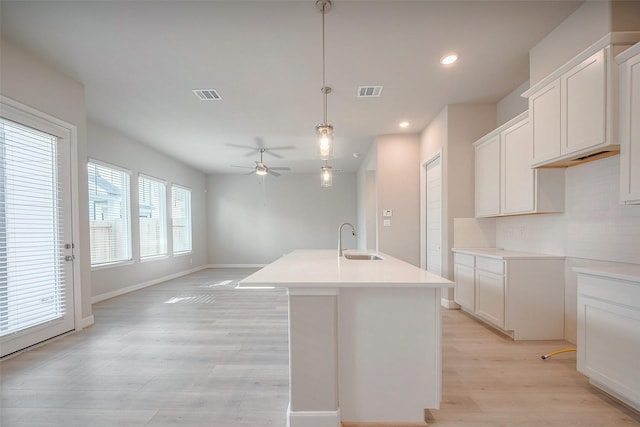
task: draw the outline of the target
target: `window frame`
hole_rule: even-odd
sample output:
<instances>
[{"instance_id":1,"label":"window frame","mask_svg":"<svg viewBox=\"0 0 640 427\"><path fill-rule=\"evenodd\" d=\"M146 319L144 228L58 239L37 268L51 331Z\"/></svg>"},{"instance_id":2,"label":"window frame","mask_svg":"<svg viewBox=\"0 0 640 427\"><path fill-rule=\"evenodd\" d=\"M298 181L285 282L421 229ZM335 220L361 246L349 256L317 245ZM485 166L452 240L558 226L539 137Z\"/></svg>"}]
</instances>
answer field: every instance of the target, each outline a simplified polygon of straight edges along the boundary
<instances>
[{"instance_id":1,"label":"window frame","mask_svg":"<svg viewBox=\"0 0 640 427\"><path fill-rule=\"evenodd\" d=\"M173 256L178 256L190 253L193 251L193 242L192 219L192 189L178 184L173 183L171 186L171 206L172 252ZM184 191L188 196L188 203L184 206L185 218L185 222L184 226L187 238L186 237L188 249L177 251L176 246L175 232L176 228L174 221L175 219L174 214L175 194L175 190Z\"/></svg>"},{"instance_id":2,"label":"window frame","mask_svg":"<svg viewBox=\"0 0 640 427\"><path fill-rule=\"evenodd\" d=\"M128 258L124 259L94 264L91 258L91 238L89 248L90 248L89 259L91 270L98 270L118 266L131 264L135 262L133 256L133 249L132 236L133 232L132 227L132 196L131 192L132 188L131 184L132 180L132 172L125 168L106 162L92 158L88 158L87 165L87 188L89 189L88 173L90 164L94 164L98 166L111 169L115 171L119 171L128 176L127 191L128 202L126 208L128 235L127 242ZM91 208L88 209L89 221L89 228L91 231ZM91 196L88 190L89 202L91 204Z\"/></svg>"},{"instance_id":3,"label":"window frame","mask_svg":"<svg viewBox=\"0 0 640 427\"><path fill-rule=\"evenodd\" d=\"M167 181L153 176L142 173L138 173L137 181L138 195L138 235L139 257L140 262L165 258L169 257L168 240L168 219L167 186ZM162 186L162 190L158 194L160 199L158 203L160 223L159 226L161 248L162 252L148 255L142 255L142 249L143 244L142 233L143 229L141 219L144 218L141 214L141 209L143 204L141 198L142 194L140 190L142 180L150 181Z\"/></svg>"}]
</instances>

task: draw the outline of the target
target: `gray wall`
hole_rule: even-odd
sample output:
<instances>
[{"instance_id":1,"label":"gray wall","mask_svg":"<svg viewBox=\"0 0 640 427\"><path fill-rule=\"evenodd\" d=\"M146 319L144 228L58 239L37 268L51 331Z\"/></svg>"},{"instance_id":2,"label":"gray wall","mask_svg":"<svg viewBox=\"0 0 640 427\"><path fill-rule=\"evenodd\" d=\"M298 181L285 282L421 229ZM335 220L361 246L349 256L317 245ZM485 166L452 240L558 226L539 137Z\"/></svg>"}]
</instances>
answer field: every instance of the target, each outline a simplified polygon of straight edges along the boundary
<instances>
[{"instance_id":1,"label":"gray wall","mask_svg":"<svg viewBox=\"0 0 640 427\"><path fill-rule=\"evenodd\" d=\"M86 176L86 126L84 88L82 84L62 74L53 67L28 53L4 38L0 42L0 92L5 96L35 109L60 119L77 127L77 139L78 177ZM74 237L76 248L76 262L80 262L81 298L81 306L83 323L89 322L92 312L90 299L91 295L88 220L88 198L87 179L78 179L78 195L80 236Z\"/></svg>"},{"instance_id":2,"label":"gray wall","mask_svg":"<svg viewBox=\"0 0 640 427\"><path fill-rule=\"evenodd\" d=\"M346 221L356 224L356 178L354 173L339 173L334 175L333 187L325 188L320 187L320 178L319 174L284 174L279 177L268 176L264 179L254 175L214 174L207 177L209 263L216 265L258 265L271 263L283 255L296 249L337 249L337 231L340 224ZM356 240L349 231L343 230L343 247L356 248Z\"/></svg>"},{"instance_id":3,"label":"gray wall","mask_svg":"<svg viewBox=\"0 0 640 427\"><path fill-rule=\"evenodd\" d=\"M587 1L577 9L577 10L530 50L530 82L532 86L608 33L614 31L629 31L638 30L638 22L640 22L640 1Z\"/></svg>"},{"instance_id":4,"label":"gray wall","mask_svg":"<svg viewBox=\"0 0 640 427\"><path fill-rule=\"evenodd\" d=\"M89 120L87 124L88 142L87 151L90 158L125 168L131 172L131 226L133 263L96 269L91 272L91 278L94 300L99 300L107 296L111 296L129 288L193 270L208 265L206 198L206 175L182 163L107 127ZM171 253L171 229L166 230L169 241L169 256L153 260L139 261L139 231L137 218L138 204L137 177L141 173L167 181L167 201L170 201L170 184L177 184L191 189L192 215L192 252L174 257ZM86 181L86 168L83 176Z\"/></svg>"},{"instance_id":5,"label":"gray wall","mask_svg":"<svg viewBox=\"0 0 640 427\"><path fill-rule=\"evenodd\" d=\"M417 164L419 153L419 135L411 134L381 136L377 138L377 166L376 171L378 219L378 247L380 251L417 266L420 265L419 255L420 249L419 226L419 168ZM390 208L393 212L392 218L382 218L382 211ZM390 219L392 226L384 226L383 219Z\"/></svg>"}]
</instances>

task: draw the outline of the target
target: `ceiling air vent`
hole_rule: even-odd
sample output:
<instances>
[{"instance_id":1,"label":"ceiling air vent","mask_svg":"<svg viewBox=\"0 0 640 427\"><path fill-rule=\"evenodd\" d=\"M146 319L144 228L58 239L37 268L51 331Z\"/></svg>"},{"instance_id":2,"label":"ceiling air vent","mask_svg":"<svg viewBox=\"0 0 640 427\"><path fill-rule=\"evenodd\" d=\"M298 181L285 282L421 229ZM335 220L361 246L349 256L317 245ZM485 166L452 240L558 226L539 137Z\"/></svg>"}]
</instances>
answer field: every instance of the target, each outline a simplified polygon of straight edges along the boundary
<instances>
[{"instance_id":1,"label":"ceiling air vent","mask_svg":"<svg viewBox=\"0 0 640 427\"><path fill-rule=\"evenodd\" d=\"M384 86L360 86L358 89L358 97L380 97L383 87Z\"/></svg>"},{"instance_id":2,"label":"ceiling air vent","mask_svg":"<svg viewBox=\"0 0 640 427\"><path fill-rule=\"evenodd\" d=\"M193 92L200 100L205 101L213 101L222 100L222 98L218 92L214 89L203 89L199 90L193 90Z\"/></svg>"}]
</instances>

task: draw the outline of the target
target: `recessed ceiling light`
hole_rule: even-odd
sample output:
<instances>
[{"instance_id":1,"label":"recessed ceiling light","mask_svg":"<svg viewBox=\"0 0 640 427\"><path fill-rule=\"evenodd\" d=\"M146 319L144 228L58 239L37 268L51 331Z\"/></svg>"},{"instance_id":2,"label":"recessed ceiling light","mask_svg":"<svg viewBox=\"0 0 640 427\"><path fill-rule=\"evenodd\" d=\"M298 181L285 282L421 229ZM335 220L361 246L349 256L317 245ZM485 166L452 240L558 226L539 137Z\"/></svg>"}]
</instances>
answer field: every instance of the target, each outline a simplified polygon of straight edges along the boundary
<instances>
[{"instance_id":1,"label":"recessed ceiling light","mask_svg":"<svg viewBox=\"0 0 640 427\"><path fill-rule=\"evenodd\" d=\"M407 121L403 121L399 123L399 125L401 128L405 128L409 126L410 123Z\"/></svg>"},{"instance_id":2,"label":"recessed ceiling light","mask_svg":"<svg viewBox=\"0 0 640 427\"><path fill-rule=\"evenodd\" d=\"M447 54L440 59L440 63L444 65L448 65L452 64L457 61L458 57L459 56L455 53L450 53L448 54Z\"/></svg>"}]
</instances>

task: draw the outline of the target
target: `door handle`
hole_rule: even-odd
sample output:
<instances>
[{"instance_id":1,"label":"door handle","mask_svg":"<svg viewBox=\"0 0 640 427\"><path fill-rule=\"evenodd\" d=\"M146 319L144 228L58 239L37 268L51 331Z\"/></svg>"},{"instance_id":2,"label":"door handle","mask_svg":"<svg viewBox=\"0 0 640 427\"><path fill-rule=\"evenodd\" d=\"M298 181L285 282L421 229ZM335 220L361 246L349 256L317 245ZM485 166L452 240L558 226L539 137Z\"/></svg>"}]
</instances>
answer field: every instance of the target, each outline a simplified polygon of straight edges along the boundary
<instances>
[{"instance_id":1,"label":"door handle","mask_svg":"<svg viewBox=\"0 0 640 427\"><path fill-rule=\"evenodd\" d=\"M65 257L65 261L73 261L75 260L75 256L73 255L66 255Z\"/></svg>"}]
</instances>

